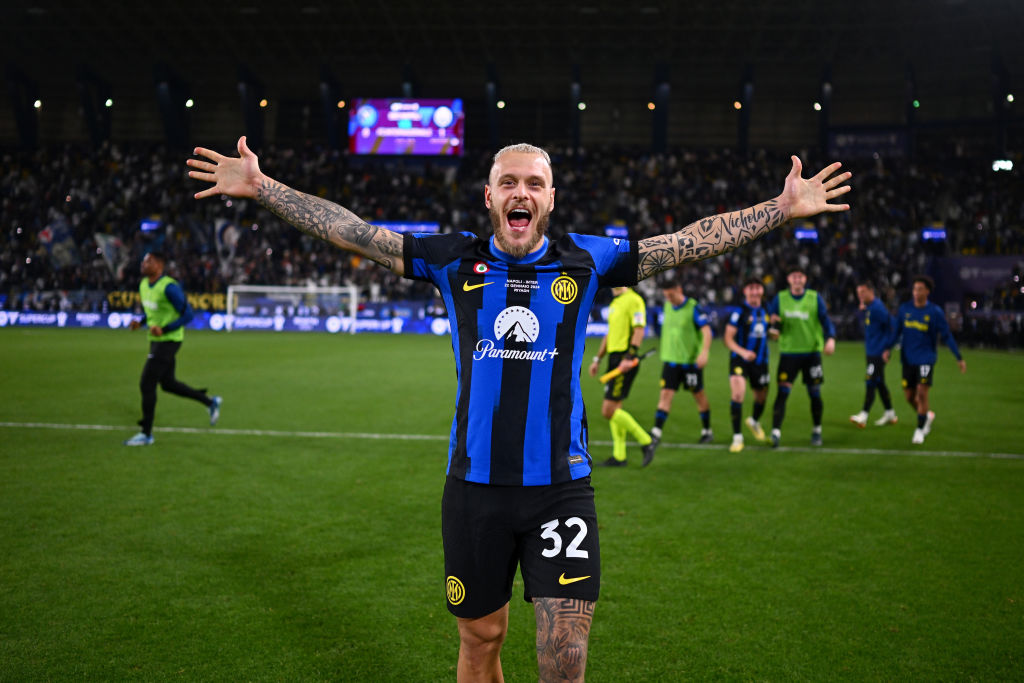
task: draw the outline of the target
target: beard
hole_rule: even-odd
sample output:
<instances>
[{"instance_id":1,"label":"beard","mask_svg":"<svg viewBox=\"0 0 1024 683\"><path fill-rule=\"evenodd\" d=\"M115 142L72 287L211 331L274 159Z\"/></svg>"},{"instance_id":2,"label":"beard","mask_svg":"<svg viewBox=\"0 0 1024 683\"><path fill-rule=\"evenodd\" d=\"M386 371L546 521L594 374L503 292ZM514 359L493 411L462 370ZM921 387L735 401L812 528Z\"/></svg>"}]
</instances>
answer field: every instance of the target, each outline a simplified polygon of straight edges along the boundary
<instances>
[{"instance_id":1,"label":"beard","mask_svg":"<svg viewBox=\"0 0 1024 683\"><path fill-rule=\"evenodd\" d=\"M488 210L496 242L501 250L518 260L523 258L533 250L538 245L545 234L549 223L550 212L545 213L537 218L536 231L525 244L517 245L511 243L505 227L504 216L493 207Z\"/></svg>"}]
</instances>

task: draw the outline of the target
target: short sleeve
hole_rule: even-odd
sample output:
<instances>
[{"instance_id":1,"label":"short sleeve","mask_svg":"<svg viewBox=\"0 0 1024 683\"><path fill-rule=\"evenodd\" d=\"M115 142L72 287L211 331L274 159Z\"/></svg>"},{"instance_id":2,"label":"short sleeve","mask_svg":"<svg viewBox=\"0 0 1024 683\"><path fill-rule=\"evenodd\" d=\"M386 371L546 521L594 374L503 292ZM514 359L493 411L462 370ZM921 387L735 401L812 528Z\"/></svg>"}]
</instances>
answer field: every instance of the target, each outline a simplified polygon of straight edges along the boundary
<instances>
[{"instance_id":1,"label":"short sleeve","mask_svg":"<svg viewBox=\"0 0 1024 683\"><path fill-rule=\"evenodd\" d=\"M442 235L407 233L403 235L403 249L404 277L408 279L429 281L436 284L437 274L447 265L458 258L463 247L476 239L471 233L459 233Z\"/></svg>"},{"instance_id":2,"label":"short sleeve","mask_svg":"<svg viewBox=\"0 0 1024 683\"><path fill-rule=\"evenodd\" d=\"M575 245L589 253L594 263L600 285L609 287L634 286L637 282L638 260L638 243L627 239L569 233Z\"/></svg>"},{"instance_id":3,"label":"short sleeve","mask_svg":"<svg viewBox=\"0 0 1024 683\"><path fill-rule=\"evenodd\" d=\"M695 325L699 328L710 324L708 316L705 310L698 304L694 308L693 317Z\"/></svg>"}]
</instances>

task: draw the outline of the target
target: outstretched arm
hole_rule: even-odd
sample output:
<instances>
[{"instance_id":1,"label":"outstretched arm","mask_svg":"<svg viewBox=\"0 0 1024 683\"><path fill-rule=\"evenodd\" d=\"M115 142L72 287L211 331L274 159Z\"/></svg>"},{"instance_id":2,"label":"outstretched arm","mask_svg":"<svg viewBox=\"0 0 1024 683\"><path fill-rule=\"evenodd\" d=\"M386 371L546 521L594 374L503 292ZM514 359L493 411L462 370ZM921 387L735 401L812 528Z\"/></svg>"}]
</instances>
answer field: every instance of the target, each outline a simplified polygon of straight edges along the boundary
<instances>
[{"instance_id":1,"label":"outstretched arm","mask_svg":"<svg viewBox=\"0 0 1024 683\"><path fill-rule=\"evenodd\" d=\"M194 154L205 159L189 159L186 163L190 168L189 177L209 182L213 186L194 194L196 199L225 194L235 197L256 199L259 203L290 224L306 233L346 250L354 252L372 260L400 275L404 275L403 242L401 234L368 224L344 207L312 195L297 191L263 174L259 169L257 156L247 147L244 135L238 142L239 157L227 157L206 148L195 147Z\"/></svg>"},{"instance_id":2,"label":"outstretched arm","mask_svg":"<svg viewBox=\"0 0 1024 683\"><path fill-rule=\"evenodd\" d=\"M675 233L647 238L639 242L638 281L685 263L700 260L728 252L760 237L790 219L813 216L819 213L845 211L849 209L849 204L830 204L829 201L850 191L850 185L840 185L851 177L850 171L833 176L842 165L838 162L831 164L809 179L801 178L802 163L798 157L793 156L791 170L786 179L783 192L777 197L749 208L699 219Z\"/></svg>"}]
</instances>

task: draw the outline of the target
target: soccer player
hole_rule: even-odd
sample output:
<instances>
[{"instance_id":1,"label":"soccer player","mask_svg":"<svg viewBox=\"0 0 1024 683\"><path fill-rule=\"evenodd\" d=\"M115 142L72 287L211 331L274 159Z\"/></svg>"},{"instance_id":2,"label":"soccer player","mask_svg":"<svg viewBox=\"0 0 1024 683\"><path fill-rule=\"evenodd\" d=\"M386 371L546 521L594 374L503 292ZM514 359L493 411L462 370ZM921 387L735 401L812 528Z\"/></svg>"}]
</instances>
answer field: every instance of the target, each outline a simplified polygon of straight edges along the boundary
<instances>
[{"instance_id":1,"label":"soccer player","mask_svg":"<svg viewBox=\"0 0 1024 683\"><path fill-rule=\"evenodd\" d=\"M608 371L618 369L622 372L605 384L601 413L603 418L609 421L613 444L613 454L600 465L614 467L627 465L626 444L627 434L632 435L643 448L645 466L653 456L652 438L622 406L623 402L628 396L631 386L638 372L637 357L639 346L644 337L646 324L646 306L643 298L629 287L617 287L612 290L614 297L609 307L608 332L602 340L597 355L593 357L589 370L590 376L596 376L601 358L608 354Z\"/></svg>"},{"instance_id":2,"label":"soccer player","mask_svg":"<svg viewBox=\"0 0 1024 683\"><path fill-rule=\"evenodd\" d=\"M877 391L884 408L884 413L875 423L876 427L897 423L898 419L892 405L891 396L884 379L884 372L889 356L887 352L894 329L893 319L885 305L876 296L872 282L865 281L857 285L856 291L860 303L860 307L864 312L864 339L866 354L865 398L861 412L850 417L850 421L860 428L864 428Z\"/></svg>"},{"instance_id":3,"label":"soccer player","mask_svg":"<svg viewBox=\"0 0 1024 683\"><path fill-rule=\"evenodd\" d=\"M769 321L767 312L763 305L764 286L760 278L752 277L745 281L743 287L744 302L731 313L725 329L724 338L725 345L730 349L729 376L731 400L730 406L733 435L729 451L735 453L744 450L744 440L741 429L742 409L748 381L754 394L753 414L745 421L757 441L766 441L766 434L759 420L765 408L770 379L768 335Z\"/></svg>"},{"instance_id":4,"label":"soccer player","mask_svg":"<svg viewBox=\"0 0 1024 683\"><path fill-rule=\"evenodd\" d=\"M143 309L143 319L131 321L130 327L133 331L144 325L148 328L149 352L140 380L143 418L139 421L140 431L123 443L127 446L147 446L154 443L153 428L158 384L164 391L198 401L208 408L210 426L215 425L219 417L222 400L220 396L208 396L205 389L195 389L177 380L175 376L176 356L182 344L185 326L193 317L193 312L178 281L165 274L166 258L162 252L153 251L144 255L140 270L143 277L139 287L140 299Z\"/></svg>"},{"instance_id":5,"label":"soccer player","mask_svg":"<svg viewBox=\"0 0 1024 683\"><path fill-rule=\"evenodd\" d=\"M902 384L907 402L914 408L917 415L917 426L912 437L912 444L922 444L930 432L935 416L929 405L929 391L933 385L934 367L937 360L937 340L941 337L956 359L961 373L966 373L966 363L962 357L941 308L930 301L928 297L934 288L934 282L929 276L921 275L913 279L912 300L904 303L898 309L896 327L890 347L901 339ZM884 352L888 359L889 350Z\"/></svg>"},{"instance_id":6,"label":"soccer player","mask_svg":"<svg viewBox=\"0 0 1024 683\"><path fill-rule=\"evenodd\" d=\"M773 408L771 439L772 447L778 447L781 440L781 428L790 391L797 375L801 375L810 398L812 421L811 446L821 446L823 406L820 390L824 379L821 353L832 355L835 349L835 328L828 315L824 300L816 290L806 288L806 274L800 266L791 266L787 271L788 289L778 293L769 306L770 324L769 336L779 340L780 359L777 371L777 393Z\"/></svg>"},{"instance_id":7,"label":"soccer player","mask_svg":"<svg viewBox=\"0 0 1024 683\"><path fill-rule=\"evenodd\" d=\"M543 149L523 144L506 147L496 153L483 194L494 232L488 240L466 233L435 235L404 235L371 225L337 204L292 189L262 173L243 136L236 145L240 158L197 147L188 174L211 185L194 195L198 199L222 194L253 199L304 232L374 261L402 276L433 282L444 298L451 326L458 385L441 513L448 609L456 616L460 641L457 671L458 680L501 680L500 650L507 631L510 598L517 565L524 576L524 599L533 602L537 627L536 650L541 680L584 679L590 627L600 584L600 552L580 378L587 318L600 286L625 287L669 269L729 251L763 235L792 218L849 210L849 205L828 203L849 191L849 172L837 173L841 164L833 163L808 180L801 177L802 164L795 155L781 195L749 208L704 218L673 233L635 241L569 233L554 241L545 234L556 196L550 159Z\"/></svg>"},{"instance_id":8,"label":"soccer player","mask_svg":"<svg viewBox=\"0 0 1024 683\"><path fill-rule=\"evenodd\" d=\"M662 290L665 300L663 312L659 354L663 363L660 394L652 430L653 446L650 450L651 457L662 435L662 431L672 405L675 393L681 387L692 393L698 409L702 427L699 443L709 443L714 439L710 423L710 405L704 389L703 370L708 363L712 334L708 316L696 300L685 295L681 282L675 278L669 278L662 283ZM645 453L645 465L650 463Z\"/></svg>"}]
</instances>

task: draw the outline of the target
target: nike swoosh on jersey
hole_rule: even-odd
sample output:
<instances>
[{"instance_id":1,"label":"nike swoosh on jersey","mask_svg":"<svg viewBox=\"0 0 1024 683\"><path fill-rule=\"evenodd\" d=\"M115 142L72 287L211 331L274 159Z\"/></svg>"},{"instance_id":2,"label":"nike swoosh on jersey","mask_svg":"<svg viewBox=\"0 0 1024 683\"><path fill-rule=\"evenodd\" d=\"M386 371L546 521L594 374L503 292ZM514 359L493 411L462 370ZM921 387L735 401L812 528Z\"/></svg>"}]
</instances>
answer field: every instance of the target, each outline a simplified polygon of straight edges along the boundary
<instances>
[{"instance_id":1,"label":"nike swoosh on jersey","mask_svg":"<svg viewBox=\"0 0 1024 683\"><path fill-rule=\"evenodd\" d=\"M467 292L495 283L493 282L486 282L478 284L472 285L469 284L468 281L464 281L463 287L463 291Z\"/></svg>"},{"instance_id":2,"label":"nike swoosh on jersey","mask_svg":"<svg viewBox=\"0 0 1024 683\"><path fill-rule=\"evenodd\" d=\"M590 578L590 576L585 576L569 578L566 578L564 572L563 572L558 580L561 585L567 585Z\"/></svg>"}]
</instances>

